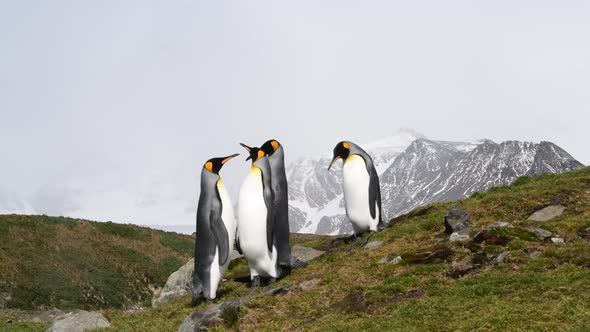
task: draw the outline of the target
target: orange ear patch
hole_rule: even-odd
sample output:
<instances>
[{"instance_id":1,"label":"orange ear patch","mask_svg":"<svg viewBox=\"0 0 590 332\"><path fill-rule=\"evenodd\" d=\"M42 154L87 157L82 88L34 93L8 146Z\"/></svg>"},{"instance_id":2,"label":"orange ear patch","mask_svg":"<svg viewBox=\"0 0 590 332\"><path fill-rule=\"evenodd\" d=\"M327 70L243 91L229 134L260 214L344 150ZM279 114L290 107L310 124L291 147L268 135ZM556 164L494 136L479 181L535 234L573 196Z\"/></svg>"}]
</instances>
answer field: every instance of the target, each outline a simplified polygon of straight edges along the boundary
<instances>
[{"instance_id":1,"label":"orange ear patch","mask_svg":"<svg viewBox=\"0 0 590 332\"><path fill-rule=\"evenodd\" d=\"M280 144L276 141L274 140L270 142L272 143L271 144L274 150L276 151L278 149L279 145Z\"/></svg>"},{"instance_id":2,"label":"orange ear patch","mask_svg":"<svg viewBox=\"0 0 590 332\"><path fill-rule=\"evenodd\" d=\"M209 172L213 172L213 166L212 162L208 161L207 163L206 161L205 167Z\"/></svg>"},{"instance_id":3,"label":"orange ear patch","mask_svg":"<svg viewBox=\"0 0 590 332\"><path fill-rule=\"evenodd\" d=\"M350 144L347 142L343 142L343 146L347 149L350 149Z\"/></svg>"},{"instance_id":4,"label":"orange ear patch","mask_svg":"<svg viewBox=\"0 0 590 332\"><path fill-rule=\"evenodd\" d=\"M257 160L263 157L264 157L265 154L264 151L260 150L258 152Z\"/></svg>"}]
</instances>

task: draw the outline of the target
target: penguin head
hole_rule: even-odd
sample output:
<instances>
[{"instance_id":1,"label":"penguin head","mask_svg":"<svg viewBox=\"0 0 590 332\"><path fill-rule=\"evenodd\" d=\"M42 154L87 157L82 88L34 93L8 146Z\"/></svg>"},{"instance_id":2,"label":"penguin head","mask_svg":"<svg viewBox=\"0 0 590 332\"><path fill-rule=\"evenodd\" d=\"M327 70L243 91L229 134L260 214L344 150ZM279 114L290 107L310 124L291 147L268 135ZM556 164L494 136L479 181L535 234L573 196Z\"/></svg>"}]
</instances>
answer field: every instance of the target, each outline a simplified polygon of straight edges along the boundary
<instances>
[{"instance_id":1,"label":"penguin head","mask_svg":"<svg viewBox=\"0 0 590 332\"><path fill-rule=\"evenodd\" d=\"M330 170L332 166L337 160L342 158L344 160L349 156L350 152L350 143L345 141L343 141L338 143L335 147L333 151L333 159L329 165L328 170Z\"/></svg>"},{"instance_id":2,"label":"penguin head","mask_svg":"<svg viewBox=\"0 0 590 332\"><path fill-rule=\"evenodd\" d=\"M235 154L225 157L215 158L209 159L204 165L204 169L214 174L219 174L219 172L223 165L233 158L239 155L240 154Z\"/></svg>"},{"instance_id":3,"label":"penguin head","mask_svg":"<svg viewBox=\"0 0 590 332\"><path fill-rule=\"evenodd\" d=\"M281 145L280 144L277 140L273 139L271 139L264 143L260 148L261 149L265 152L266 155L271 156L273 155L276 150L278 150Z\"/></svg>"},{"instance_id":4,"label":"penguin head","mask_svg":"<svg viewBox=\"0 0 590 332\"><path fill-rule=\"evenodd\" d=\"M256 147L250 147L242 143L239 144L246 149L249 153L249 155L246 160L247 161L251 159L253 163L266 156L267 155L264 150L261 149Z\"/></svg>"}]
</instances>

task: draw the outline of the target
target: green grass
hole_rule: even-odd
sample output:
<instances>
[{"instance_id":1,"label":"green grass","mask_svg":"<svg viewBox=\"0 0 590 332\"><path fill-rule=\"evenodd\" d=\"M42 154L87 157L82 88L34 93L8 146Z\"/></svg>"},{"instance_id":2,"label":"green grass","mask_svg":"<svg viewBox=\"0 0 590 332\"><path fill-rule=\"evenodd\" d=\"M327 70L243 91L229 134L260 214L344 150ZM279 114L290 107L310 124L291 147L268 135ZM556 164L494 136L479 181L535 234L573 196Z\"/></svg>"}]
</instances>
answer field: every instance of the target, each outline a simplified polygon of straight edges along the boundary
<instances>
[{"instance_id":1,"label":"green grass","mask_svg":"<svg viewBox=\"0 0 590 332\"><path fill-rule=\"evenodd\" d=\"M5 332L42 332L46 330L50 327L51 323L42 323L18 322L16 317L12 315L4 315L0 314L0 331ZM7 323L10 319L11 323Z\"/></svg>"},{"instance_id":2,"label":"green grass","mask_svg":"<svg viewBox=\"0 0 590 332\"><path fill-rule=\"evenodd\" d=\"M111 223L102 223L59 217L8 215L0 215L0 293L9 294L12 298L4 303L8 308L29 309L48 308L73 309L120 308L130 304L143 303L151 299L149 284L163 285L169 275L192 257L186 248L193 245L194 239L188 236L136 226ZM162 238L166 239L171 245L162 244Z\"/></svg>"},{"instance_id":3,"label":"green grass","mask_svg":"<svg viewBox=\"0 0 590 332\"><path fill-rule=\"evenodd\" d=\"M194 255L194 240L190 238L184 237L179 237L176 233L170 232L160 232L160 241L161 245L169 248L177 252L183 253L187 255Z\"/></svg>"}]
</instances>

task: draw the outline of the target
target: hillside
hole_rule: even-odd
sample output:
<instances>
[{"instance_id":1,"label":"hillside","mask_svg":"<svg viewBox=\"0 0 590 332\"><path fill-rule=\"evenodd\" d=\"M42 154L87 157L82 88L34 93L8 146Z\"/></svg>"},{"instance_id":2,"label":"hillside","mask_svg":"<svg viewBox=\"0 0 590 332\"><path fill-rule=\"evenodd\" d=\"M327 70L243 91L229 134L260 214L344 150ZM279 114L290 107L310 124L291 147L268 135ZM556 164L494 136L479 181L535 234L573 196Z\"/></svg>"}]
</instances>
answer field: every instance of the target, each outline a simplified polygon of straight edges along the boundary
<instances>
[{"instance_id":1,"label":"hillside","mask_svg":"<svg viewBox=\"0 0 590 332\"><path fill-rule=\"evenodd\" d=\"M163 285L169 274L186 262L193 254L194 240L189 236L155 230L139 226L97 222L59 217L12 215L0 215L0 308L36 309L43 308L58 308L65 309L76 308L87 309L113 307L118 308L150 301L152 296L149 285Z\"/></svg>"},{"instance_id":2,"label":"hillside","mask_svg":"<svg viewBox=\"0 0 590 332\"><path fill-rule=\"evenodd\" d=\"M308 268L296 271L273 286L298 285L310 280L315 286L304 291L296 289L272 296L262 296L263 290L248 296L258 296L237 311L225 313L225 323L212 330L233 329L247 331L306 330L315 331L374 330L407 331L426 331L519 330L538 331L561 330L581 331L590 329L590 242L588 238L590 223L590 167L570 173L537 177L521 177L511 186L497 187L486 193L478 193L467 199L453 203L436 203L392 220L392 226L374 236L371 241L383 241L374 249L357 248L345 253L345 244L332 238L313 238L302 243L328 252L312 262ZM116 310L104 311L114 326L104 331L176 331L184 319L193 311L188 297L138 313L126 313ZM450 242L443 223L444 217L452 205L458 205L470 214L473 222L468 242ZM244 261L234 263L228 281L222 284L218 304L236 297L244 297L247 286L237 276L244 271ZM562 204L566 209L562 215L547 222L526 221L532 213L551 204ZM541 227L564 239L562 244L539 240L527 227ZM388 261L400 255L403 261L395 264ZM501 221L509 223L490 227Z\"/></svg>"}]
</instances>

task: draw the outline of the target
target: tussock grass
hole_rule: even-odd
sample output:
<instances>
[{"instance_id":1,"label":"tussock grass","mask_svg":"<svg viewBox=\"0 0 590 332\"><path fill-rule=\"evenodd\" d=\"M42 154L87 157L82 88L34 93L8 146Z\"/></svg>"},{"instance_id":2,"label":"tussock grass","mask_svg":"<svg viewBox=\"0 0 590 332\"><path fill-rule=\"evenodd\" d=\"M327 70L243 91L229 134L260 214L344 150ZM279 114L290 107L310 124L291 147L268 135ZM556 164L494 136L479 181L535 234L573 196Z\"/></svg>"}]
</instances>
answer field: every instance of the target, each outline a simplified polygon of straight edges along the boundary
<instances>
[{"instance_id":1,"label":"tussock grass","mask_svg":"<svg viewBox=\"0 0 590 332\"><path fill-rule=\"evenodd\" d=\"M11 294L11 299L4 304L9 308L29 309L48 308L74 309L119 308L132 304L144 302L151 299L153 293L147 288L149 284L163 285L169 275L187 261L191 257L194 240L188 236L136 226L111 223L101 223L60 217L9 215L0 215L0 293Z\"/></svg>"}]
</instances>

